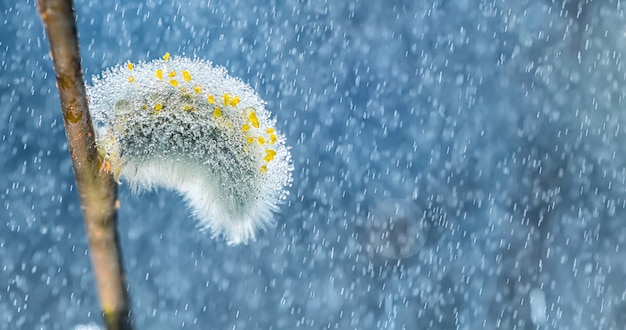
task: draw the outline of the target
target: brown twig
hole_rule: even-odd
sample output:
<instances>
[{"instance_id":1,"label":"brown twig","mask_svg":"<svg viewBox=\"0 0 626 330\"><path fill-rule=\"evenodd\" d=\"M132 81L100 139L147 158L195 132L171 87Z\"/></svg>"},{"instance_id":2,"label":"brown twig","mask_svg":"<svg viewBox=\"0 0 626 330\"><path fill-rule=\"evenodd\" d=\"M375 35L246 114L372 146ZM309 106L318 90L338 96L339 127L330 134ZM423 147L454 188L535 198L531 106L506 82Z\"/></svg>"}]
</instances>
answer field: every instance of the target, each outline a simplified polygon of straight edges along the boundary
<instances>
[{"instance_id":1,"label":"brown twig","mask_svg":"<svg viewBox=\"0 0 626 330\"><path fill-rule=\"evenodd\" d=\"M88 237L90 251L105 323L108 329L123 330L131 329L129 311L129 304L127 296L116 227L116 214L117 186L111 175L100 170L103 161L97 152L92 121L89 113L81 67L74 13L71 0L38 0L38 10L49 40L57 80L68 144L78 188Z\"/></svg>"}]
</instances>

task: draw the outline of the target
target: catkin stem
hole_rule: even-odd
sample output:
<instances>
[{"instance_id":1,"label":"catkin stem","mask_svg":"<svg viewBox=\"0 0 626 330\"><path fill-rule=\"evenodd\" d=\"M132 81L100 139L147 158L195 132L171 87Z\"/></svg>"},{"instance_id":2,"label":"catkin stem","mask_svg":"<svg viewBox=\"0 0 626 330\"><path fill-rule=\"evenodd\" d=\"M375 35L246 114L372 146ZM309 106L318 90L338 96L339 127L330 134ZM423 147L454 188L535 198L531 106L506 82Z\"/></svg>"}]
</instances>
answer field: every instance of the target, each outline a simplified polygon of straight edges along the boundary
<instances>
[{"instance_id":1,"label":"catkin stem","mask_svg":"<svg viewBox=\"0 0 626 330\"><path fill-rule=\"evenodd\" d=\"M100 170L103 161L97 152L92 121L89 113L81 67L74 13L71 0L38 0L38 10L50 43L51 55L54 63L69 151L71 156L87 232L91 259L93 264L104 320L108 330L126 330L131 329L129 306L116 227L116 212L117 186L111 175Z\"/></svg>"}]
</instances>

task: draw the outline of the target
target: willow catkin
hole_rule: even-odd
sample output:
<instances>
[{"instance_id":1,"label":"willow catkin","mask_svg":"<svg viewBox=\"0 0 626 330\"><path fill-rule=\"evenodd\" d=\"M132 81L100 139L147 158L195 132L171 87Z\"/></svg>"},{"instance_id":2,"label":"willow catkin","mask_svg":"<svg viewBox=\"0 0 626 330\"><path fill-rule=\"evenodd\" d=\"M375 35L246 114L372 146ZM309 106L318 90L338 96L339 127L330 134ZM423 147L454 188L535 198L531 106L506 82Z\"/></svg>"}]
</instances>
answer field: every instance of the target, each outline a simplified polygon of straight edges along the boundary
<instances>
[{"instance_id":1,"label":"willow catkin","mask_svg":"<svg viewBox=\"0 0 626 330\"><path fill-rule=\"evenodd\" d=\"M245 243L254 238L256 230L273 222L273 213L287 194L286 187L292 182L290 153L284 138L275 128L275 124L261 99L249 86L238 79L229 76L225 70L202 60L171 56L168 52L162 59L136 65L129 63L113 68L94 78L93 85L88 87L90 107L98 132L97 143L100 153L105 159L103 170L110 171L118 181L126 181L134 192L162 187L175 190L183 196L203 229L209 229L214 236L223 235L230 244Z\"/></svg>"}]
</instances>

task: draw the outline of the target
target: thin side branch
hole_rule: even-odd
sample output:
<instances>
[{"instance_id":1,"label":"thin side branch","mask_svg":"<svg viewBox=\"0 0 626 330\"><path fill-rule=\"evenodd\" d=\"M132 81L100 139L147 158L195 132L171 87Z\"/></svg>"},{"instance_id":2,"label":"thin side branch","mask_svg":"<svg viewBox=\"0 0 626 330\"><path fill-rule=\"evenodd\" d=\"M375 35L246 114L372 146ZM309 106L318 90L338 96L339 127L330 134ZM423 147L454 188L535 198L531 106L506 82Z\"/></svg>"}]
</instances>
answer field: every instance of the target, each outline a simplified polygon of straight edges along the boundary
<instances>
[{"instance_id":1,"label":"thin side branch","mask_svg":"<svg viewBox=\"0 0 626 330\"><path fill-rule=\"evenodd\" d=\"M89 242L89 247L105 322L108 330L131 330L129 311L129 305L116 227L116 212L117 186L111 175L100 170L103 162L96 149L94 131L91 117L89 113L81 67L74 13L71 0L38 0L38 10L49 40L60 97L69 150L72 160Z\"/></svg>"}]
</instances>

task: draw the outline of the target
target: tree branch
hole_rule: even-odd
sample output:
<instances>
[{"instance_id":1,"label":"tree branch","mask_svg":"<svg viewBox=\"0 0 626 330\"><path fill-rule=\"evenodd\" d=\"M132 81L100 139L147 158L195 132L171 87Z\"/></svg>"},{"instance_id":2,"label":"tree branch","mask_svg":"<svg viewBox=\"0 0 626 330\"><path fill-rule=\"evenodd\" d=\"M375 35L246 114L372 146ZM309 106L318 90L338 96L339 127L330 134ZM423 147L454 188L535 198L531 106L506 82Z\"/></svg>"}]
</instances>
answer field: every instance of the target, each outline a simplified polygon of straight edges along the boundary
<instances>
[{"instance_id":1,"label":"tree branch","mask_svg":"<svg viewBox=\"0 0 626 330\"><path fill-rule=\"evenodd\" d=\"M49 40L57 80L69 150L72 160L89 242L89 247L105 323L108 330L131 330L129 306L116 227L116 218L117 186L110 174L100 170L103 161L97 152L92 121L89 113L81 67L74 13L71 0L38 0L38 10Z\"/></svg>"}]
</instances>

